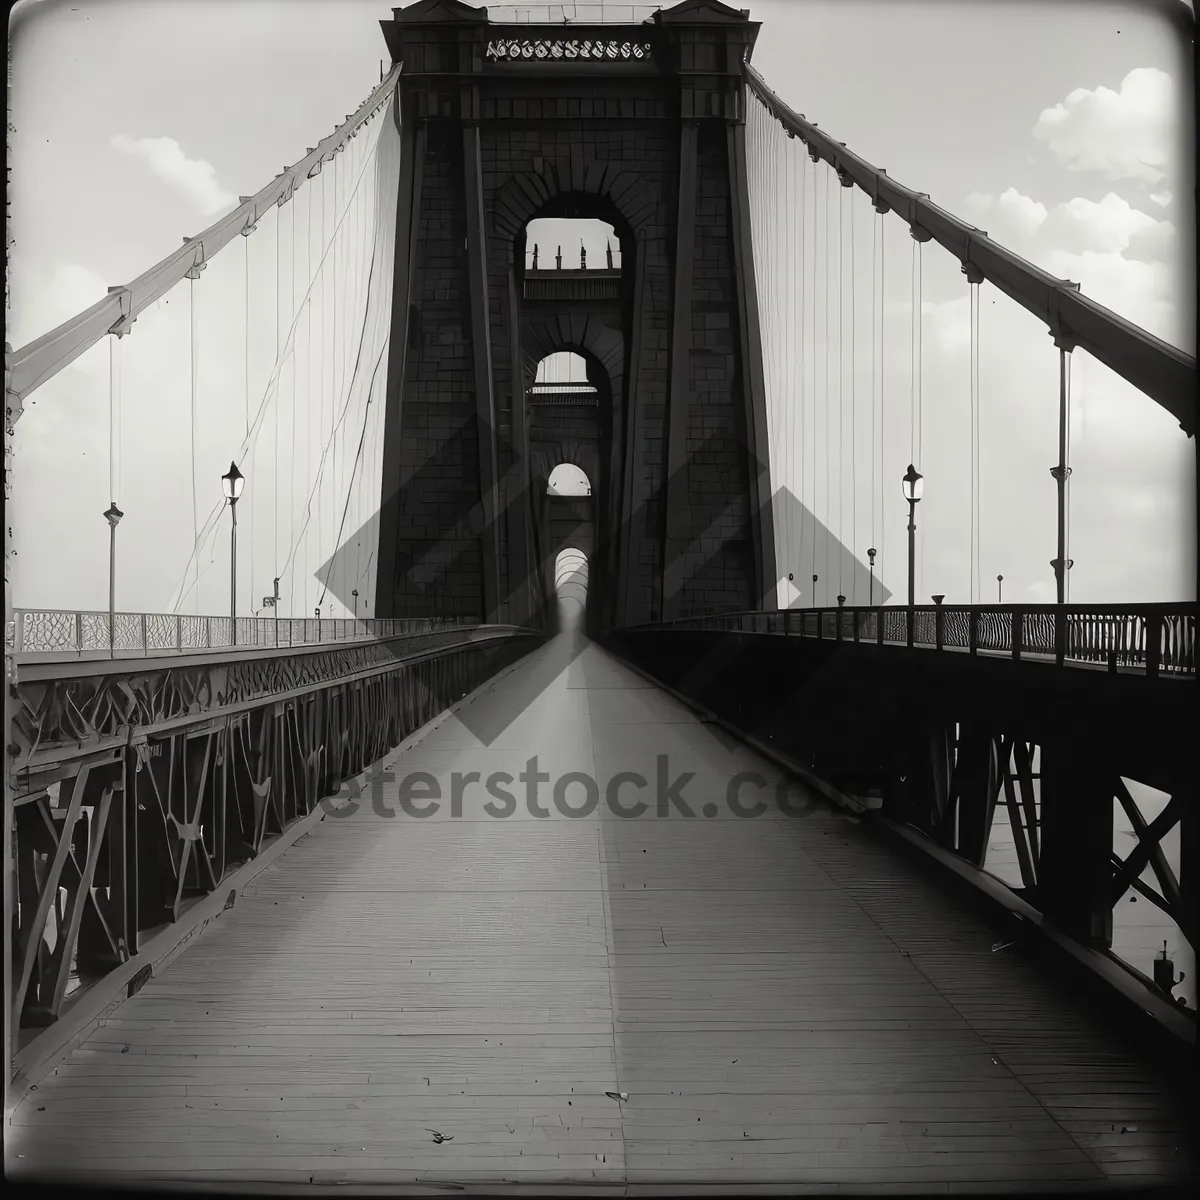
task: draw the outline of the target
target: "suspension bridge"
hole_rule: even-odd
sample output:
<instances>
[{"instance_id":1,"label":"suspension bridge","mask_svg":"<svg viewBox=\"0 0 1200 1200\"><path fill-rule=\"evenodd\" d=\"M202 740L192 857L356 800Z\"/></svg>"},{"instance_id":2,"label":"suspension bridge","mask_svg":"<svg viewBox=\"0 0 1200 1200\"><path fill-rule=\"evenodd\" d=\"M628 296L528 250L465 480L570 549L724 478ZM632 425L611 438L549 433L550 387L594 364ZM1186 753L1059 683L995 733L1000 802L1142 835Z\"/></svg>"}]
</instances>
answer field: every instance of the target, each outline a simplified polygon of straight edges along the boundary
<instances>
[{"instance_id":1,"label":"suspension bridge","mask_svg":"<svg viewBox=\"0 0 1200 1200\"><path fill-rule=\"evenodd\" d=\"M717 0L615 12L561 4L545 14L418 0L380 23L392 64L362 105L293 164L149 270L6 358L6 475L17 511L53 514L86 490L42 467L21 475L21 431L81 403L107 414L107 510L67 514L83 545L105 529L105 568L69 573L49 604L23 590L21 559L6 555L5 1167L14 1177L130 1183L644 1191L682 1185L1003 1190L1179 1183L1195 1174L1184 1119L1195 1043L1196 833L1194 761L1185 719L1195 687L1195 602L1095 603L1071 593L1071 385L1081 360L1111 376L1133 413L1168 413L1182 442L1195 437L1196 361L902 184L790 106L751 62L760 25ZM989 394L982 333L994 302L1045 330L1046 459L1055 485L1051 603L993 593L982 529L996 496L982 462L1010 399ZM970 311L961 464L952 482L924 472L925 272L955 268ZM939 487L967 532L968 554L947 579L920 527ZM155 431L170 470L128 461L131 425ZM543 222L604 223L600 242L542 239ZM135 519L156 549L134 565L124 537ZM122 609L127 574L158 604Z\"/></svg>"}]
</instances>

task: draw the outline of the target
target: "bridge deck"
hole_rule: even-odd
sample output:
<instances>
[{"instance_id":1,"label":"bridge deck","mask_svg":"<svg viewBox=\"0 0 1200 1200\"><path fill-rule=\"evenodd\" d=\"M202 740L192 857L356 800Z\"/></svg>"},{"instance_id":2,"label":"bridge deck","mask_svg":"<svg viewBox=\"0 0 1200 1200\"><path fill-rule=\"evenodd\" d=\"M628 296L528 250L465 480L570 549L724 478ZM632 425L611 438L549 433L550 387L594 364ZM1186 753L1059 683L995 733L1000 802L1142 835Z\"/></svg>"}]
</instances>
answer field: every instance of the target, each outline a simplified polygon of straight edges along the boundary
<instances>
[{"instance_id":1,"label":"bridge deck","mask_svg":"<svg viewBox=\"0 0 1200 1200\"><path fill-rule=\"evenodd\" d=\"M531 753L552 777L578 769L605 783L621 770L655 779L655 753L667 754L671 773L695 772L683 793L698 819L620 819L602 807L584 819L485 816L481 786L468 787L461 815L380 818L365 801L354 815L328 818L258 877L236 903L20 1102L9 1130L10 1171L132 1179L397 1184L430 1182L612 1185L615 1192L690 1181L944 1190L1120 1184L1178 1179L1183 1171L1184 1118L1163 1084L1013 951L993 952L994 936L850 819L818 806L802 820L772 810L757 819L734 819L724 802L727 780L738 770L778 773L594 646L573 646L567 634L506 673L404 754L395 771L428 770L448 785L451 771L519 772ZM395 808L398 782L381 787Z\"/></svg>"}]
</instances>

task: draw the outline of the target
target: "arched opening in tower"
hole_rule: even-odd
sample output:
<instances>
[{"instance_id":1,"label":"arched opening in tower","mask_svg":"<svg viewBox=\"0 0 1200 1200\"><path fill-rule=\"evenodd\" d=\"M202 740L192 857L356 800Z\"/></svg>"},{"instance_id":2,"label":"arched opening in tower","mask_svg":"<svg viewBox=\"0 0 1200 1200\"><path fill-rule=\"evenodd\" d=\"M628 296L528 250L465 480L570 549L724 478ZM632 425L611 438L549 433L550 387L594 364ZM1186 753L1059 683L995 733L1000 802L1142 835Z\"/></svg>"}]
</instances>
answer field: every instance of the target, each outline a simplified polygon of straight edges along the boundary
<instances>
[{"instance_id":1,"label":"arched opening in tower","mask_svg":"<svg viewBox=\"0 0 1200 1200\"><path fill-rule=\"evenodd\" d=\"M528 221L525 233L525 267L527 271L576 270L621 270L621 240L614 227L603 220L560 217L539 217Z\"/></svg>"},{"instance_id":2,"label":"arched opening in tower","mask_svg":"<svg viewBox=\"0 0 1200 1200\"><path fill-rule=\"evenodd\" d=\"M554 497L583 497L591 495L591 484L585 472L573 463L560 463L550 474L547 486L547 494Z\"/></svg>"},{"instance_id":3,"label":"arched opening in tower","mask_svg":"<svg viewBox=\"0 0 1200 1200\"><path fill-rule=\"evenodd\" d=\"M558 609L558 627L560 632L571 634L582 631L586 612L588 573L588 558L578 547L566 547L558 554L555 563L555 587Z\"/></svg>"}]
</instances>

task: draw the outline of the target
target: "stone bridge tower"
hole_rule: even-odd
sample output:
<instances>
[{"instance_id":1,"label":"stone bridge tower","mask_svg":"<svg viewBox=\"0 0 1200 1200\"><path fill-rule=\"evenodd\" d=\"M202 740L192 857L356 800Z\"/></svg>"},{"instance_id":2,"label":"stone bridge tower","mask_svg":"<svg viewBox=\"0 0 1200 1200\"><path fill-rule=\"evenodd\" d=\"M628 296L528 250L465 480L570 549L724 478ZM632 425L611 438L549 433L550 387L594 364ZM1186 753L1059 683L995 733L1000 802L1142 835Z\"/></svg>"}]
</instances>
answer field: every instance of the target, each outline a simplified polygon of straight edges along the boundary
<instances>
[{"instance_id":1,"label":"stone bridge tower","mask_svg":"<svg viewBox=\"0 0 1200 1200\"><path fill-rule=\"evenodd\" d=\"M418 0L381 23L393 61L403 62L395 110L403 140L384 445L376 616L460 615L519 623L539 620L548 587L544 566L554 538L545 497L547 474L560 460L578 463L592 481L589 622L593 630L716 608L774 607L776 586L763 377L747 192L743 64L760 26L717 0L687 0L637 25L500 25L459 0ZM525 228L540 217L597 218L613 226L620 242L620 265L527 264ZM556 351L574 351L587 361L590 400L559 404L532 392L538 361Z\"/></svg>"}]
</instances>

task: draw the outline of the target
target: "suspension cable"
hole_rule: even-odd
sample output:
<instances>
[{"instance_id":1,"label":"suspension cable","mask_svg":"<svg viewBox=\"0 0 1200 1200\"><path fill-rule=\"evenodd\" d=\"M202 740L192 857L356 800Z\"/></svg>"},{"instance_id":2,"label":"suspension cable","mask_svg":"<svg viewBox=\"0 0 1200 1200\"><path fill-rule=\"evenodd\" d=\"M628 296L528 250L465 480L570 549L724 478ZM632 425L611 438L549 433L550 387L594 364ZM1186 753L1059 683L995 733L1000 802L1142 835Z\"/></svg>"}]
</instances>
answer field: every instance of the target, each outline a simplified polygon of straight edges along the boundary
<instances>
[{"instance_id":1,"label":"suspension cable","mask_svg":"<svg viewBox=\"0 0 1200 1200\"><path fill-rule=\"evenodd\" d=\"M115 505L116 499L116 468L115 464L116 452L115 411L115 369L114 346L117 340L116 335L111 335L109 341L109 489L110 499Z\"/></svg>"},{"instance_id":2,"label":"suspension cable","mask_svg":"<svg viewBox=\"0 0 1200 1200\"><path fill-rule=\"evenodd\" d=\"M854 195L852 189L847 189L850 220L850 303L851 325L850 350L852 433L851 447L852 515L851 527L852 531L851 563L856 564L858 549L857 512L857 411L856 388L857 370L856 347L856 273ZM855 579L852 575L850 601L855 604L854 587Z\"/></svg>"},{"instance_id":3,"label":"suspension cable","mask_svg":"<svg viewBox=\"0 0 1200 1200\"><path fill-rule=\"evenodd\" d=\"M1071 395L1073 353L1068 352L1066 356L1066 376L1065 380L1066 402L1066 431L1064 461L1067 472L1064 488L1065 517L1064 522L1064 556L1066 560L1063 566L1064 574L1064 599L1068 604L1070 600L1070 535L1071 531L1070 512L1071 475L1070 456L1072 410Z\"/></svg>"},{"instance_id":4,"label":"suspension cable","mask_svg":"<svg viewBox=\"0 0 1200 1200\"><path fill-rule=\"evenodd\" d=\"M846 270L842 253L846 245L846 188L839 185L838 196L838 595L845 591L842 581L841 565L846 556L846 524L843 516L846 504L846 344L842 335L842 327L846 314L845 282Z\"/></svg>"},{"instance_id":5,"label":"suspension cable","mask_svg":"<svg viewBox=\"0 0 1200 1200\"><path fill-rule=\"evenodd\" d=\"M806 342L807 220L807 153L802 149L799 154L801 169L799 190L800 194L800 244L799 313L800 335L799 339L800 443L798 450L797 472L800 484L798 488L800 499L800 542L797 558L797 573L802 572L807 520L803 499L805 492L804 456L808 439L807 432L807 366L808 350Z\"/></svg>"},{"instance_id":6,"label":"suspension cable","mask_svg":"<svg viewBox=\"0 0 1200 1200\"><path fill-rule=\"evenodd\" d=\"M244 250L244 397L245 437L248 442L250 436L250 396L249 381L250 287L249 236L243 236ZM249 606L251 613L255 609L253 596L255 573L255 509L256 489L253 481L250 487L249 503L250 511L250 589ZM250 473L254 477L253 467Z\"/></svg>"},{"instance_id":7,"label":"suspension cable","mask_svg":"<svg viewBox=\"0 0 1200 1200\"><path fill-rule=\"evenodd\" d=\"M195 301L194 297L195 279L189 277L189 364L190 386L190 446L192 493L193 537L193 546L198 545L199 537L196 461L196 403L197 381ZM195 565L195 587L194 601L197 606L196 615L199 615L199 563L197 554Z\"/></svg>"},{"instance_id":8,"label":"suspension cable","mask_svg":"<svg viewBox=\"0 0 1200 1200\"><path fill-rule=\"evenodd\" d=\"M817 372L818 366L816 327L818 306L817 299L818 258L817 231L819 215L819 194L818 185L819 173L816 162L811 173L812 187L812 270L811 291L812 301L808 308L811 318L811 386L810 391L811 397L810 414L812 431L809 444L811 502L808 509L812 523L812 537L810 541L810 577L816 573L816 550L817 536L815 511L817 502L816 467L817 458L816 433L818 406ZM816 607L816 588L814 583L812 597L812 607Z\"/></svg>"},{"instance_id":9,"label":"suspension cable","mask_svg":"<svg viewBox=\"0 0 1200 1200\"><path fill-rule=\"evenodd\" d=\"M917 312L916 290L917 286L917 256L918 244L914 238L912 254L910 297L911 330L910 335L910 462L917 463L916 441L917 437L917 384L916 380L918 355Z\"/></svg>"},{"instance_id":10,"label":"suspension cable","mask_svg":"<svg viewBox=\"0 0 1200 1200\"><path fill-rule=\"evenodd\" d=\"M878 355L877 332L879 257L878 246L879 214L873 214L872 234L871 355L871 496L870 537L872 546L876 545L876 411L878 401Z\"/></svg>"},{"instance_id":11,"label":"suspension cable","mask_svg":"<svg viewBox=\"0 0 1200 1200\"><path fill-rule=\"evenodd\" d=\"M274 410L274 469L273 473L274 499L273 511L274 527L272 558L275 579L279 577L279 452L281 435L280 420L280 407L277 400ZM275 222L276 242L275 304L275 369L278 373L281 369L280 356L280 286L281 264L281 233L282 207L277 205ZM276 599L274 616L278 617L278 599Z\"/></svg>"},{"instance_id":12,"label":"suspension cable","mask_svg":"<svg viewBox=\"0 0 1200 1200\"><path fill-rule=\"evenodd\" d=\"M291 450L288 467L288 482L289 546L294 545L295 471L297 456L296 436L297 432L296 410L297 406L297 377L299 366L299 357L293 346L291 380ZM297 227L296 207L299 202L294 196L290 223L292 248L290 277L291 281L291 307L298 326L299 314L296 310L296 245ZM289 617L296 618L294 574L289 573Z\"/></svg>"},{"instance_id":13,"label":"suspension cable","mask_svg":"<svg viewBox=\"0 0 1200 1200\"><path fill-rule=\"evenodd\" d=\"M971 605L975 604L978 585L977 542L977 381L977 333L978 285L969 282L970 327L969 337L970 441L970 536L969 596Z\"/></svg>"},{"instance_id":14,"label":"suspension cable","mask_svg":"<svg viewBox=\"0 0 1200 1200\"><path fill-rule=\"evenodd\" d=\"M917 297L916 320L917 349L916 356L917 401L917 453L916 466L920 469L923 450L923 243L917 242ZM924 534L924 521L917 530L917 537L919 544L919 574L920 586L923 590L924 580L926 540Z\"/></svg>"},{"instance_id":15,"label":"suspension cable","mask_svg":"<svg viewBox=\"0 0 1200 1200\"><path fill-rule=\"evenodd\" d=\"M831 375L829 363L832 340L829 336L829 325L828 314L833 305L829 250L830 239L826 238L826 285L827 313L825 325L826 343L825 416L826 467L825 476L825 491L826 551L824 567L827 596L830 571L829 559L832 549L828 527L832 516L830 500L831 470L830 425ZM826 224L832 229L831 203L833 174L830 168L827 173L826 204Z\"/></svg>"},{"instance_id":16,"label":"suspension cable","mask_svg":"<svg viewBox=\"0 0 1200 1200\"><path fill-rule=\"evenodd\" d=\"M338 308L340 299L344 294L344 281L338 276L341 257L338 237L335 233L332 239L333 266L332 271L332 336L330 345L331 357L331 392L335 399L335 403L341 399L341 382L339 370L340 346L338 339ZM339 205L338 182L338 159L336 155L332 162L332 175L333 207L336 214ZM338 449L335 441L333 476L334 513L336 513L336 502L339 496L338 479L340 462ZM341 553L335 532L333 549L335 557Z\"/></svg>"},{"instance_id":17,"label":"suspension cable","mask_svg":"<svg viewBox=\"0 0 1200 1200\"><path fill-rule=\"evenodd\" d=\"M879 479L882 484L885 462L886 380L885 349L886 351L886 214L879 213L880 246L879 350ZM882 550L886 543L886 506L881 488L879 497L880 513L880 542L876 544Z\"/></svg>"}]
</instances>

